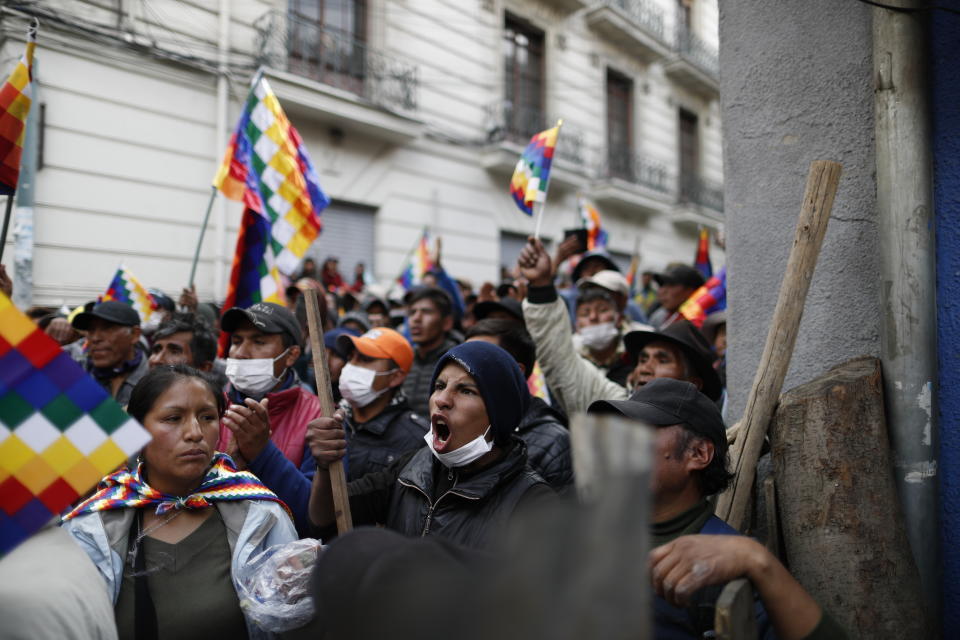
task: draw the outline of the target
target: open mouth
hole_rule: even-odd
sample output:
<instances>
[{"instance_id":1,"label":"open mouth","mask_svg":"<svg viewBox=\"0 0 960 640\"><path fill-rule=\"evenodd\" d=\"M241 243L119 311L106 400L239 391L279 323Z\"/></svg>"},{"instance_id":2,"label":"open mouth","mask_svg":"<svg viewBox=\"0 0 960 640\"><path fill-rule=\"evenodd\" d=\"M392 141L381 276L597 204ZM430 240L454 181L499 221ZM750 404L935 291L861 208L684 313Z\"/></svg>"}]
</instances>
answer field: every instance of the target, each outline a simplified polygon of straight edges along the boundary
<instances>
[{"instance_id":1,"label":"open mouth","mask_svg":"<svg viewBox=\"0 0 960 640\"><path fill-rule=\"evenodd\" d=\"M444 451L450 440L451 432L444 416L437 415L433 415L431 419L434 441L434 449L438 452Z\"/></svg>"}]
</instances>

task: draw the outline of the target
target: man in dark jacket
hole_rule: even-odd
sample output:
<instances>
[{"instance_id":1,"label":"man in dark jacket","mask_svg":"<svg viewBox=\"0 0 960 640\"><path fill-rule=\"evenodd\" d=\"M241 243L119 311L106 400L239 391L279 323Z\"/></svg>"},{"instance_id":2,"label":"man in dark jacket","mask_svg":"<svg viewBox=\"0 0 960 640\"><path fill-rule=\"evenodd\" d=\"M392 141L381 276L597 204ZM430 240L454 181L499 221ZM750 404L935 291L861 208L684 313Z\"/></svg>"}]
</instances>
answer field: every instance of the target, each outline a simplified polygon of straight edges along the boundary
<instances>
[{"instance_id":1,"label":"man in dark jacket","mask_svg":"<svg viewBox=\"0 0 960 640\"><path fill-rule=\"evenodd\" d=\"M528 462L558 493L573 484L573 474L567 418L563 413L549 405L540 398L531 396L527 410L515 432L526 442ZM466 341L485 341L499 346L513 357L525 377L532 372L536 356L535 345L529 334L520 323L504 319L483 319L476 324L466 333Z\"/></svg>"},{"instance_id":2,"label":"man in dark jacket","mask_svg":"<svg viewBox=\"0 0 960 640\"><path fill-rule=\"evenodd\" d=\"M131 305L117 301L105 301L97 304L88 312L83 312L74 317L71 325L76 329L85 332L87 343L87 353L83 366L110 394L121 405L127 405L133 388L149 370L148 357L140 345L141 330L139 314Z\"/></svg>"},{"instance_id":3,"label":"man in dark jacket","mask_svg":"<svg viewBox=\"0 0 960 640\"><path fill-rule=\"evenodd\" d=\"M654 472L651 479L653 498L651 517L651 575L657 596L654 602L654 630L657 639L695 640L713 631L714 606L725 582L743 576L749 577L760 598L755 609L759 637L837 638L835 623L762 545L743 535L713 514L713 506L708 498L725 490L732 476L728 470L728 448L723 420L714 402L689 382L668 378L657 378L636 390L628 400L601 400L590 405L589 413L616 413L654 426Z\"/></svg>"},{"instance_id":4,"label":"man in dark jacket","mask_svg":"<svg viewBox=\"0 0 960 640\"><path fill-rule=\"evenodd\" d=\"M414 359L413 350L401 334L390 328L375 328L358 337L347 334L337 337L338 347L350 359L340 372L339 387L344 400L341 405L345 410L344 426L347 436L347 479L353 480L375 471L380 471L409 451L422 447L429 424L427 418L411 412L400 389Z\"/></svg>"},{"instance_id":5,"label":"man in dark jacket","mask_svg":"<svg viewBox=\"0 0 960 640\"><path fill-rule=\"evenodd\" d=\"M555 502L557 496L527 464L525 443L514 435L530 397L518 366L504 350L486 343L474 342L457 346L438 361L431 379L431 430L427 436L428 445L402 458L383 470L349 483L350 506L355 524L380 524L411 537L435 535L471 548L489 548L517 511ZM309 443L319 469L343 457L347 445L340 414L330 418L318 418L310 423ZM329 474L316 473L310 499L310 519L324 537L334 523L334 511Z\"/></svg>"},{"instance_id":6,"label":"man in dark jacket","mask_svg":"<svg viewBox=\"0 0 960 640\"><path fill-rule=\"evenodd\" d=\"M428 415L428 400L431 390L429 385L435 364L448 350L457 344L448 334L452 330L454 322L453 307L450 296L443 290L431 287L422 287L411 290L406 299L408 307L407 316L411 339L415 348L415 355L412 365L403 385L403 392L412 410L421 415Z\"/></svg>"}]
</instances>

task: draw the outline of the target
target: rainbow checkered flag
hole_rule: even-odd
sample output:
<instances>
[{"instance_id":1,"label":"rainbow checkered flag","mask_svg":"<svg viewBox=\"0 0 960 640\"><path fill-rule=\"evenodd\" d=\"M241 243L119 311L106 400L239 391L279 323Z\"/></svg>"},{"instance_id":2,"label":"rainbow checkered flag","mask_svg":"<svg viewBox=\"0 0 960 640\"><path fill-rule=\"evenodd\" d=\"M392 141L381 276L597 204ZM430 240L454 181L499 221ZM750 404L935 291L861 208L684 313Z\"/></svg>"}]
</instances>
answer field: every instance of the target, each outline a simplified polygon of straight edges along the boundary
<instances>
[{"instance_id":1,"label":"rainbow checkered flag","mask_svg":"<svg viewBox=\"0 0 960 640\"><path fill-rule=\"evenodd\" d=\"M242 202L245 206L224 307L247 307L257 302L283 303L283 293L280 287L280 273L290 275L296 271L302 257L321 231L320 212L329 205L329 199L320 186L318 178L303 141L284 113L276 96L263 76L259 75L254 82L237 126L213 183L227 198Z\"/></svg>"},{"instance_id":2,"label":"rainbow checkered flag","mask_svg":"<svg viewBox=\"0 0 960 640\"><path fill-rule=\"evenodd\" d=\"M133 419L56 343L0 293L0 555L5 554L65 509L150 440L148 432Z\"/></svg>"},{"instance_id":3,"label":"rainbow checkered flag","mask_svg":"<svg viewBox=\"0 0 960 640\"><path fill-rule=\"evenodd\" d=\"M534 202L545 202L549 181L550 170L559 135L561 123L556 126L534 135L518 161L510 185L510 192L512 197L520 210L526 214L532 216Z\"/></svg>"},{"instance_id":4,"label":"rainbow checkered flag","mask_svg":"<svg viewBox=\"0 0 960 640\"><path fill-rule=\"evenodd\" d=\"M25 132L25 126L31 103L32 62L36 43L36 24L28 29L26 51L0 90L0 194L13 195L16 191L20 168Z\"/></svg>"},{"instance_id":5,"label":"rainbow checkered flag","mask_svg":"<svg viewBox=\"0 0 960 640\"><path fill-rule=\"evenodd\" d=\"M118 301L130 305L139 312L141 323L146 322L157 308L154 298L133 274L128 271L125 266L121 264L114 276L104 295L100 297L100 301Z\"/></svg>"},{"instance_id":6,"label":"rainbow checkered flag","mask_svg":"<svg viewBox=\"0 0 960 640\"><path fill-rule=\"evenodd\" d=\"M434 266L430 257L429 244L429 233L427 229L424 229L415 247L410 256L410 259L397 281L404 290L408 291L413 288L422 284L424 275L430 271Z\"/></svg>"}]
</instances>

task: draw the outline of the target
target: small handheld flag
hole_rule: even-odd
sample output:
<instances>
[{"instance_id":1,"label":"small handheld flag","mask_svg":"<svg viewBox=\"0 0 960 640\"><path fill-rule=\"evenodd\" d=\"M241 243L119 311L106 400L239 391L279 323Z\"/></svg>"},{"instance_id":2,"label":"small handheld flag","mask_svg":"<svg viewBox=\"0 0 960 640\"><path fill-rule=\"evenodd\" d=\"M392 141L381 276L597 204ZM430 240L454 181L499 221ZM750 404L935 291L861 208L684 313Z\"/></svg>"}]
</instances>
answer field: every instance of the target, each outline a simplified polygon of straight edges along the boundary
<instances>
[{"instance_id":1,"label":"small handheld flag","mask_svg":"<svg viewBox=\"0 0 960 640\"><path fill-rule=\"evenodd\" d=\"M590 251L603 248L607 246L608 238L608 234L602 227L601 217L599 212L592 202L583 197L579 197L579 204L580 214L583 225L587 230L587 250Z\"/></svg>"},{"instance_id":2,"label":"small handheld flag","mask_svg":"<svg viewBox=\"0 0 960 640\"><path fill-rule=\"evenodd\" d=\"M9 551L48 522L150 440L148 432L125 412L59 345L0 293L0 555Z\"/></svg>"},{"instance_id":3,"label":"small handheld flag","mask_svg":"<svg viewBox=\"0 0 960 640\"><path fill-rule=\"evenodd\" d=\"M31 103L32 64L36 41L37 25L36 21L28 29L26 49L23 55L3 86L0 90L0 194L12 195L16 190L20 168L25 132L25 126Z\"/></svg>"},{"instance_id":4,"label":"small handheld flag","mask_svg":"<svg viewBox=\"0 0 960 640\"><path fill-rule=\"evenodd\" d=\"M725 296L726 292L726 276L725 267L722 267L716 276L712 276L685 301L678 310L680 314L698 328L702 327L707 315L713 312L722 310L726 308Z\"/></svg>"},{"instance_id":5,"label":"small handheld flag","mask_svg":"<svg viewBox=\"0 0 960 640\"><path fill-rule=\"evenodd\" d=\"M695 257L694 266L701 274L705 279L709 279L712 275L712 267L709 255L709 233L708 229L702 227L699 232L699 236L697 249Z\"/></svg>"},{"instance_id":6,"label":"small handheld flag","mask_svg":"<svg viewBox=\"0 0 960 640\"><path fill-rule=\"evenodd\" d=\"M429 246L429 232L424 229L416 246L410 255L410 258L397 281L406 292L414 287L422 284L423 276L433 268L434 266L430 257Z\"/></svg>"},{"instance_id":7,"label":"small handheld flag","mask_svg":"<svg viewBox=\"0 0 960 640\"><path fill-rule=\"evenodd\" d=\"M130 305L139 312L141 323L146 322L157 307L156 301L138 279L121 264L104 294L100 297L98 301L119 301Z\"/></svg>"},{"instance_id":8,"label":"small handheld flag","mask_svg":"<svg viewBox=\"0 0 960 640\"><path fill-rule=\"evenodd\" d=\"M510 183L510 192L515 202L522 212L532 216L534 202L541 203L541 210L536 223L535 235L539 237L539 230L542 217L542 205L546 200L551 166L562 123L561 119L556 126L534 135L519 159Z\"/></svg>"}]
</instances>

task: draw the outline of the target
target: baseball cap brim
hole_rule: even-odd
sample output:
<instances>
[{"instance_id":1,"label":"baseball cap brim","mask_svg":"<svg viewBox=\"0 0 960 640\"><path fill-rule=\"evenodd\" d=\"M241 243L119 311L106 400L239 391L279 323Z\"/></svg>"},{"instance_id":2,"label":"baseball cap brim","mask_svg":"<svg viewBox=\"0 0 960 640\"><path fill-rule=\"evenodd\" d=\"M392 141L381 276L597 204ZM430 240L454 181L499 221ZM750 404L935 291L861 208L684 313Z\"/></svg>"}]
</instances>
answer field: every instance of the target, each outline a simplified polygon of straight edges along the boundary
<instances>
[{"instance_id":1,"label":"baseball cap brim","mask_svg":"<svg viewBox=\"0 0 960 640\"><path fill-rule=\"evenodd\" d=\"M668 426L683 423L683 419L649 403L629 400L599 400L589 404L588 413L610 414L608 413L620 414L631 419L641 421L653 426Z\"/></svg>"},{"instance_id":2,"label":"baseball cap brim","mask_svg":"<svg viewBox=\"0 0 960 640\"><path fill-rule=\"evenodd\" d=\"M113 301L109 301L96 304L92 310L79 313L74 317L71 323L73 327L79 330L89 330L90 326L94 320L99 319L115 324L125 326L136 326L140 324L140 318L138 312L131 306L124 303Z\"/></svg>"},{"instance_id":3,"label":"baseball cap brim","mask_svg":"<svg viewBox=\"0 0 960 640\"><path fill-rule=\"evenodd\" d=\"M484 301L474 306L474 317L479 320L485 318L495 311L502 311L507 313L519 320L524 320L522 310L518 308L513 308L499 301Z\"/></svg>"},{"instance_id":4,"label":"baseball cap brim","mask_svg":"<svg viewBox=\"0 0 960 640\"><path fill-rule=\"evenodd\" d=\"M355 349L367 357L381 359L386 359L394 361L401 370L408 371L412 362L397 362L392 354L383 349L376 341L362 336L356 337L345 334L337 337L337 344L345 353L349 354Z\"/></svg>"}]
</instances>

